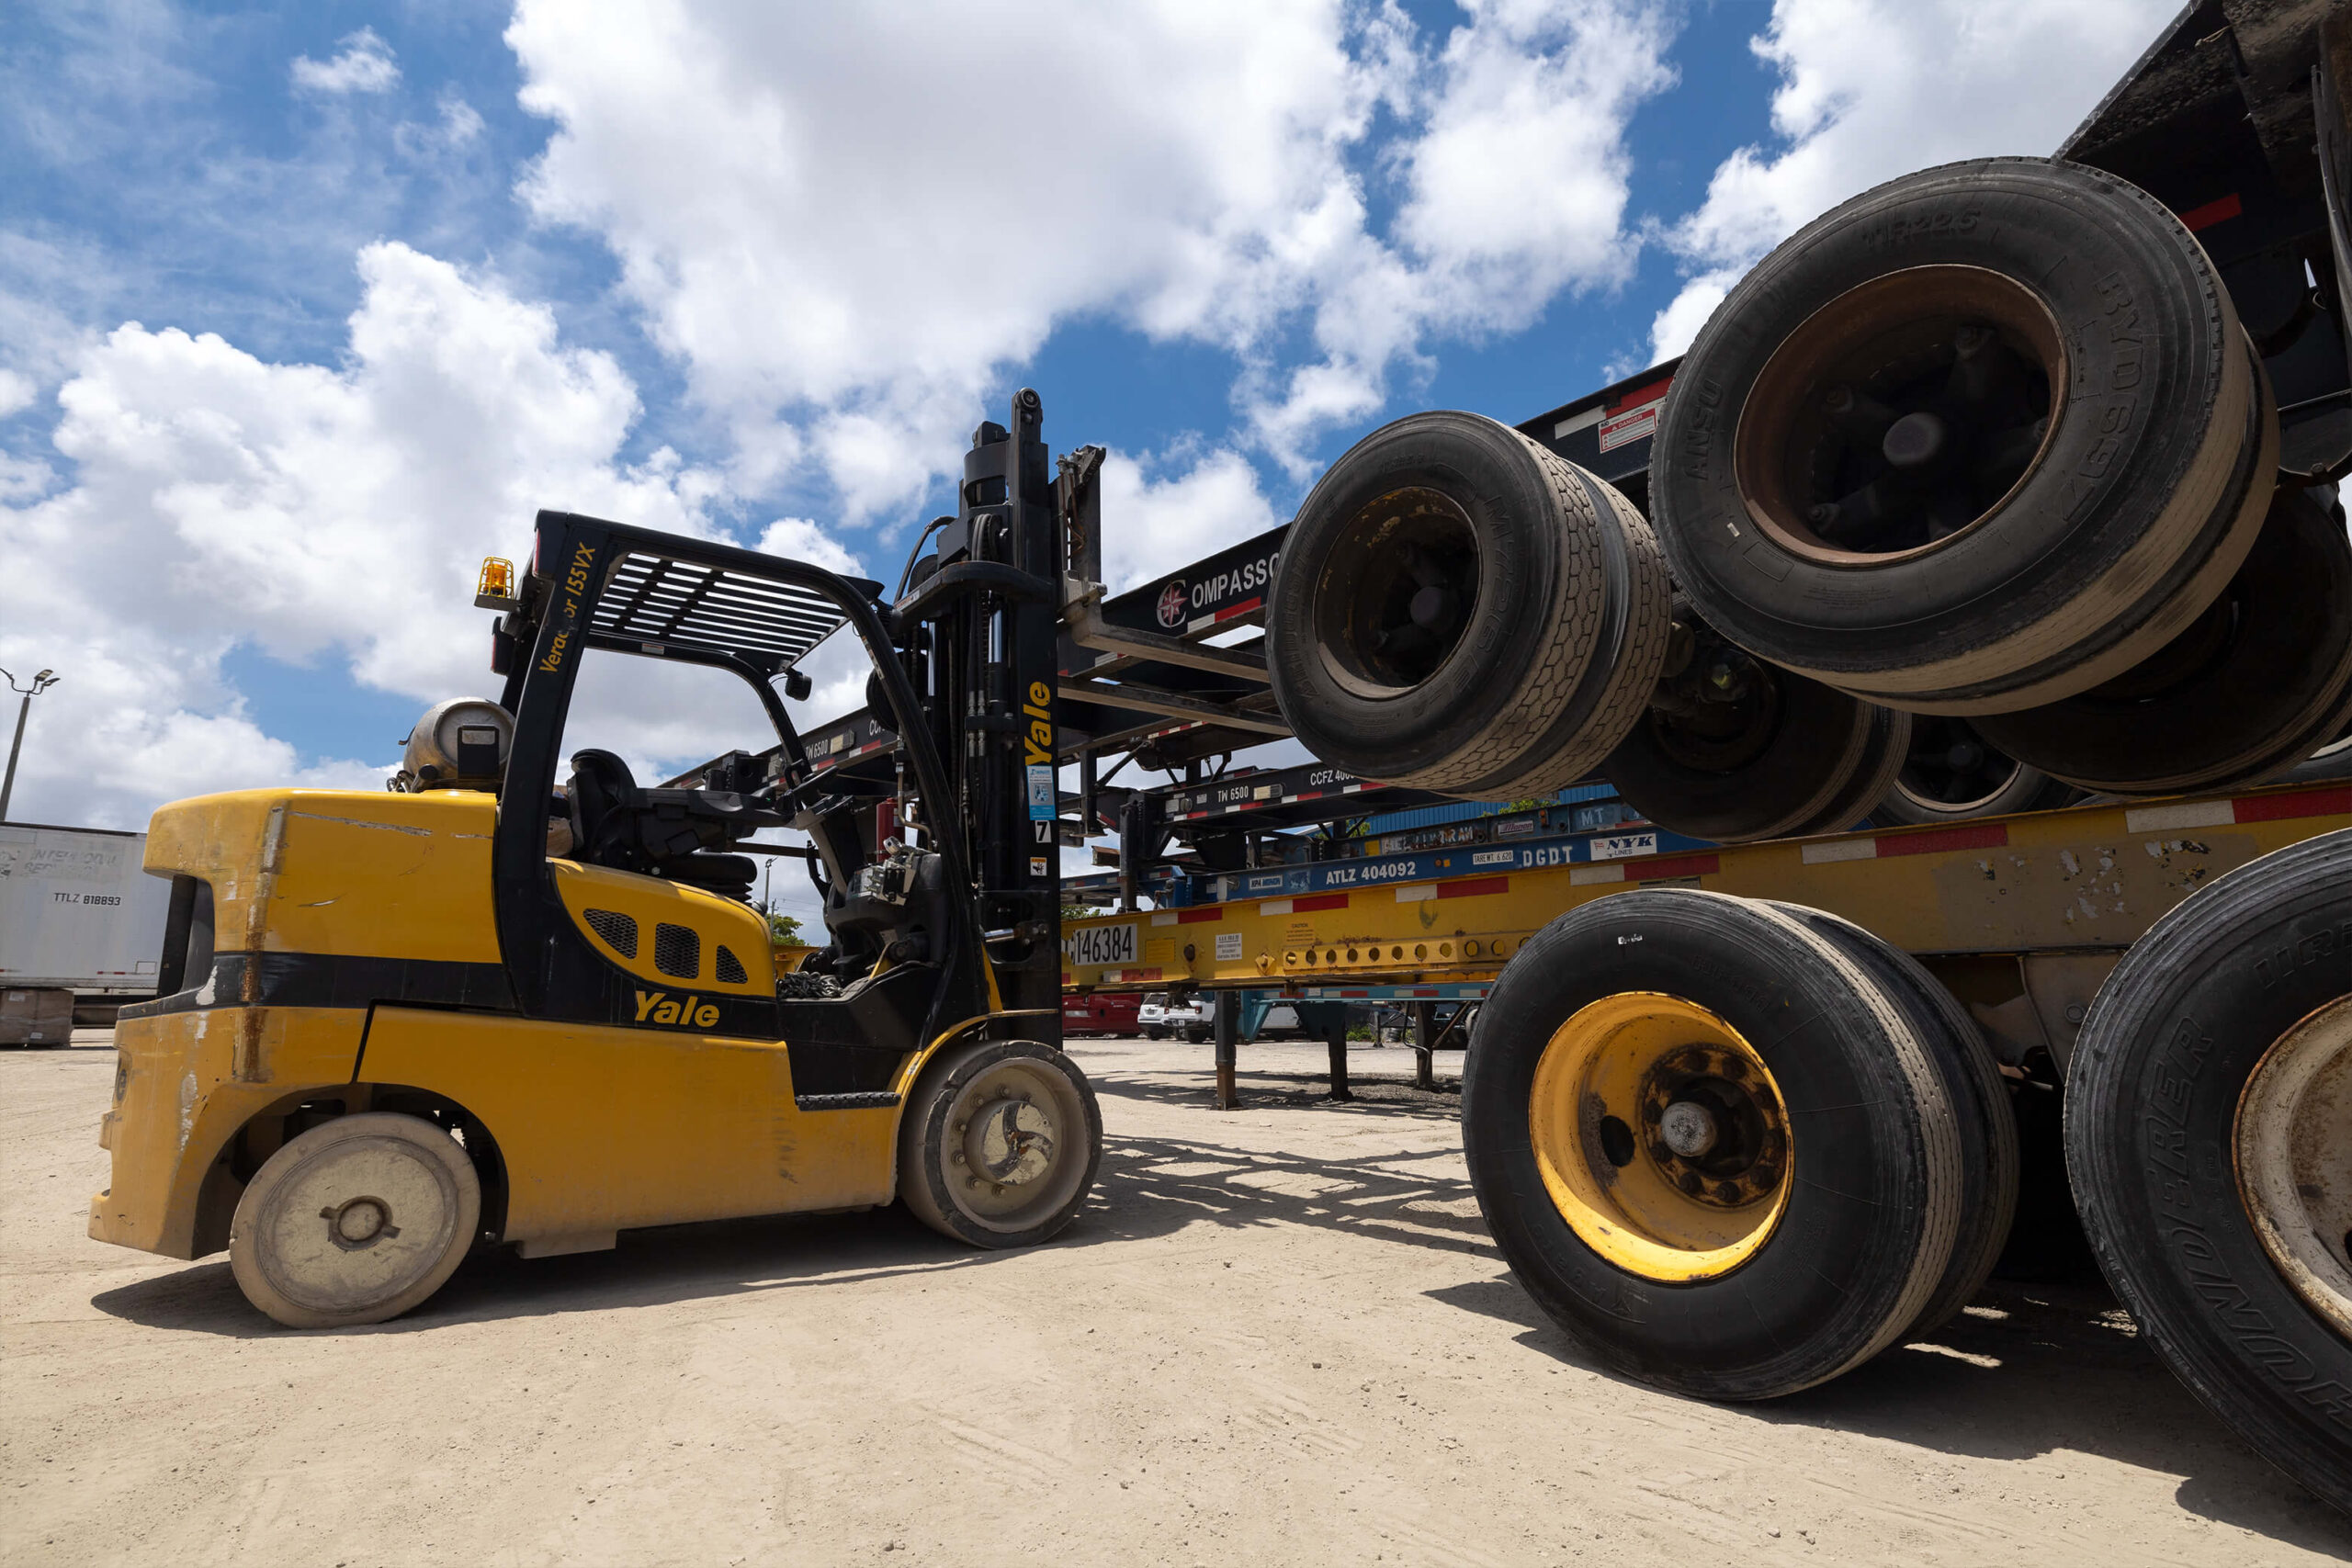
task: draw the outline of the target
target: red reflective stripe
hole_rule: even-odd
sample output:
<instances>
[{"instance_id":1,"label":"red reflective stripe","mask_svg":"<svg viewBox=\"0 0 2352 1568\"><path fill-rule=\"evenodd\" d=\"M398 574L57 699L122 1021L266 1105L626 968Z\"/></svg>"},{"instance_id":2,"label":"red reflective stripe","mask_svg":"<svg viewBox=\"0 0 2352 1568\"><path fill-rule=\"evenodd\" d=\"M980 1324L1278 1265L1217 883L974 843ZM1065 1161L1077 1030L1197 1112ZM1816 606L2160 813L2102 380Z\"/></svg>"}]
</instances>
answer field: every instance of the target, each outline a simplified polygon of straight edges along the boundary
<instances>
[{"instance_id":1,"label":"red reflective stripe","mask_svg":"<svg viewBox=\"0 0 2352 1568\"><path fill-rule=\"evenodd\" d=\"M2240 824L2313 816L2352 813L2352 784L2297 792L2290 795L2236 799L2233 804L2235 821Z\"/></svg>"},{"instance_id":2,"label":"red reflective stripe","mask_svg":"<svg viewBox=\"0 0 2352 1568\"><path fill-rule=\"evenodd\" d=\"M1343 893L1293 898L1293 913L1306 912L1321 909L1346 908L1349 901L1349 894Z\"/></svg>"},{"instance_id":3,"label":"red reflective stripe","mask_svg":"<svg viewBox=\"0 0 2352 1568\"><path fill-rule=\"evenodd\" d=\"M1262 596L1259 596L1239 603L1218 611L1211 617L1212 621L1221 621L1257 610L1262 606Z\"/></svg>"},{"instance_id":4,"label":"red reflective stripe","mask_svg":"<svg viewBox=\"0 0 2352 1568\"><path fill-rule=\"evenodd\" d=\"M1670 387L1671 377L1628 394L1623 399L1609 405L1609 412L1615 413L1641 406L1662 398Z\"/></svg>"},{"instance_id":5,"label":"red reflective stripe","mask_svg":"<svg viewBox=\"0 0 2352 1568\"><path fill-rule=\"evenodd\" d=\"M1875 840L1875 854L1880 858L1970 849L2004 847L2009 840L2005 823L1986 822L1918 833L1884 835Z\"/></svg>"},{"instance_id":6,"label":"red reflective stripe","mask_svg":"<svg viewBox=\"0 0 2352 1568\"><path fill-rule=\"evenodd\" d=\"M1720 857L1713 852L1659 859L1645 863L1629 862L1626 872L1627 880L1641 881L1714 874L1720 870Z\"/></svg>"},{"instance_id":7,"label":"red reflective stripe","mask_svg":"<svg viewBox=\"0 0 2352 1568\"><path fill-rule=\"evenodd\" d=\"M2190 231L2197 231L2223 220L2240 216L2243 210L2240 196L2236 192L2225 196L2179 214L2180 220Z\"/></svg>"},{"instance_id":8,"label":"red reflective stripe","mask_svg":"<svg viewBox=\"0 0 2352 1568\"><path fill-rule=\"evenodd\" d=\"M1179 924L1190 924L1218 920L1223 913L1220 908L1206 908L1198 909L1186 909L1179 912Z\"/></svg>"},{"instance_id":9,"label":"red reflective stripe","mask_svg":"<svg viewBox=\"0 0 2352 1568\"><path fill-rule=\"evenodd\" d=\"M1442 898L1479 896L1500 893L1508 889L1510 878L1506 875L1493 875L1439 883L1436 897Z\"/></svg>"}]
</instances>

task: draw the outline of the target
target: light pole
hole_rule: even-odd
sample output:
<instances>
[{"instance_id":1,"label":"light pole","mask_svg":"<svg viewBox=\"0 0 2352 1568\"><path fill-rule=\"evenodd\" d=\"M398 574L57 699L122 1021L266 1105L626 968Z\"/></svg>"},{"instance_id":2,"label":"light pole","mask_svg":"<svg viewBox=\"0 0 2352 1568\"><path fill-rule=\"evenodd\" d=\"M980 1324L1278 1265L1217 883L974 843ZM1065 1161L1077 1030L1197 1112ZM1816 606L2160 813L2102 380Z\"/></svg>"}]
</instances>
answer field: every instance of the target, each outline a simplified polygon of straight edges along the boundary
<instances>
[{"instance_id":1,"label":"light pole","mask_svg":"<svg viewBox=\"0 0 2352 1568\"><path fill-rule=\"evenodd\" d=\"M0 668L0 677L6 677L11 689L21 694L20 705L4 780L0 780L0 822L6 822L31 699L60 681L51 670L44 669L34 675L29 685L19 685L12 673Z\"/></svg>"}]
</instances>

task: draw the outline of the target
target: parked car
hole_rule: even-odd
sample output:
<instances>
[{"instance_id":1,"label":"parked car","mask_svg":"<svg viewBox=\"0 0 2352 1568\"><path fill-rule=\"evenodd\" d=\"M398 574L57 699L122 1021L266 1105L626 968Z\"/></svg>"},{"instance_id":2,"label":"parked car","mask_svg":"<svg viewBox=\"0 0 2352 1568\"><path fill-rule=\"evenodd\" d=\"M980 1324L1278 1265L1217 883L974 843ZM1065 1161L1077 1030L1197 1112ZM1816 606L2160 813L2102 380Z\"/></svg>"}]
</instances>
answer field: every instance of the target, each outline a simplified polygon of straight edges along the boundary
<instances>
[{"instance_id":1,"label":"parked car","mask_svg":"<svg viewBox=\"0 0 2352 1568\"><path fill-rule=\"evenodd\" d=\"M1140 1001L1135 993L1102 992L1064 997L1062 1008L1064 1034L1131 1035L1137 1032Z\"/></svg>"},{"instance_id":2,"label":"parked car","mask_svg":"<svg viewBox=\"0 0 2352 1568\"><path fill-rule=\"evenodd\" d=\"M1173 1002L1167 992L1146 993L1138 1011L1138 1024L1147 1038L1156 1040L1176 1035L1195 1043L1210 1039L1215 1028L1215 1010L1213 998L1196 995Z\"/></svg>"}]
</instances>

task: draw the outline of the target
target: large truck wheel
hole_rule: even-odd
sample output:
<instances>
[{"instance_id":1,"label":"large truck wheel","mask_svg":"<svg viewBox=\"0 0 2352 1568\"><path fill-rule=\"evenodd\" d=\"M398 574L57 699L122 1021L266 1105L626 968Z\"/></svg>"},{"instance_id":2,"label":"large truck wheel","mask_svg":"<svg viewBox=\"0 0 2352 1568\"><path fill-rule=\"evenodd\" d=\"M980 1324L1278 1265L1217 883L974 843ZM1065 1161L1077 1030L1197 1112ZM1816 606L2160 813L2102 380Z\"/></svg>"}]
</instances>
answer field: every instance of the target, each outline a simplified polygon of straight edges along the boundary
<instances>
[{"instance_id":1,"label":"large truck wheel","mask_svg":"<svg viewBox=\"0 0 2352 1568\"><path fill-rule=\"evenodd\" d=\"M1851 827L1883 795L1908 752L1911 716L1869 704L1815 681L1761 663L1688 616L1679 619L1668 670L1641 717L1605 761L1601 771L1624 801L1650 821L1680 834L1718 842L1740 842Z\"/></svg>"},{"instance_id":2,"label":"large truck wheel","mask_svg":"<svg viewBox=\"0 0 2352 1568\"><path fill-rule=\"evenodd\" d=\"M1523 1286L1565 1331L1623 1373L1688 1395L1733 1400L1773 1398L1838 1376L1892 1344L1939 1295L1967 1203L1961 1138L1940 1070L1900 1007L1834 944L1769 905L1690 889L1646 889L1600 898L1555 919L1510 962L1483 1007L1464 1070L1463 1125L1472 1181L1488 1226Z\"/></svg>"},{"instance_id":3,"label":"large truck wheel","mask_svg":"<svg viewBox=\"0 0 2352 1568\"><path fill-rule=\"evenodd\" d=\"M1907 754L1894 781L1869 814L1881 826L1951 823L1999 815L2058 808L2077 796L2076 788L1997 749L1968 720L1952 716L1922 715L1914 718Z\"/></svg>"},{"instance_id":4,"label":"large truck wheel","mask_svg":"<svg viewBox=\"0 0 2352 1568\"><path fill-rule=\"evenodd\" d=\"M2071 1062L2064 1102L2069 1179L2100 1267L2158 1357L2255 1450L2339 1509L2352 1511L2352 830L2341 830L2268 854L2222 876L2163 918L2129 952L2095 998Z\"/></svg>"},{"instance_id":5,"label":"large truck wheel","mask_svg":"<svg viewBox=\"0 0 2352 1568\"><path fill-rule=\"evenodd\" d=\"M311 1129L286 1144L265 1162L240 1199L232 1220L229 1250L233 1275L248 1300L275 1321L296 1329L353 1326L386 1321L417 1306L439 1289L470 1249L480 1224L481 1186L471 1158L447 1131L419 1117L385 1112L346 1115Z\"/></svg>"},{"instance_id":6,"label":"large truck wheel","mask_svg":"<svg viewBox=\"0 0 2352 1568\"><path fill-rule=\"evenodd\" d=\"M1317 484L1288 533L1267 601L1269 680L1285 719L1314 756L1337 767L1391 783L1476 797L1509 798L1573 783L1589 772L1636 719L1663 660L1671 599L1662 557L1645 520L1610 487L1495 420L1443 410L1412 415L1375 431L1341 457Z\"/></svg>"},{"instance_id":7,"label":"large truck wheel","mask_svg":"<svg viewBox=\"0 0 2352 1568\"><path fill-rule=\"evenodd\" d=\"M2269 501L2278 435L2267 380L2222 282L2196 238L2155 198L2105 172L2061 162L1994 158L1928 170L1878 186L1806 226L1750 271L1716 310L1676 374L1650 466L1652 516L1679 587L1721 632L1761 657L1880 702L1924 712L1993 713L2044 704L2101 683L2154 652L2212 603L2245 555Z\"/></svg>"},{"instance_id":8,"label":"large truck wheel","mask_svg":"<svg viewBox=\"0 0 2352 1568\"><path fill-rule=\"evenodd\" d=\"M1841 917L1806 907L1775 902L1772 906L1828 942L1878 985L1932 1056L1952 1110L1962 1152L1962 1206L1958 1233L1943 1277L1906 1334L1914 1337L1930 1333L1958 1314L1980 1292L2003 1251L2015 1216L2020 1183L2019 1138L2010 1097L1996 1059L1978 1028L1950 991L1908 953Z\"/></svg>"},{"instance_id":9,"label":"large truck wheel","mask_svg":"<svg viewBox=\"0 0 2352 1568\"><path fill-rule=\"evenodd\" d=\"M898 1142L899 1193L911 1213L934 1230L975 1247L1006 1249L1043 1243L1068 1226L1091 1189L1102 1149L1102 1122L1095 1096L1082 1070L1061 1052L1030 1042L982 1042L952 1048L929 1064L903 1108Z\"/></svg>"},{"instance_id":10,"label":"large truck wheel","mask_svg":"<svg viewBox=\"0 0 2352 1568\"><path fill-rule=\"evenodd\" d=\"M2352 544L2343 525L2304 491L2281 491L2258 539L2222 594L2186 630L2140 665L2087 692L2027 711L1983 716L1977 726L1992 742L2047 772L2087 790L2121 795L2167 794L2259 782L2286 772L2328 743L2352 718Z\"/></svg>"}]
</instances>

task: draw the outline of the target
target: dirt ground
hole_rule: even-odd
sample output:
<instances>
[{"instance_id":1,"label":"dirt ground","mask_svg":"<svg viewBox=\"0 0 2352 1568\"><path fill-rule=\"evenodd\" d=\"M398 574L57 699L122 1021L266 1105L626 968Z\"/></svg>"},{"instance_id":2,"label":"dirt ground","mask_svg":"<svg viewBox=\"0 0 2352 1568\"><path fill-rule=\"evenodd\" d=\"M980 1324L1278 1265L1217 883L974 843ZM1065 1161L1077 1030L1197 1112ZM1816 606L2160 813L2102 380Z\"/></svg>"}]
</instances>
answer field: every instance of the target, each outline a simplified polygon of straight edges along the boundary
<instances>
[{"instance_id":1,"label":"dirt ground","mask_svg":"<svg viewBox=\"0 0 2352 1568\"><path fill-rule=\"evenodd\" d=\"M972 1254L897 1213L631 1232L614 1253L541 1260L478 1255L422 1310L394 1324L346 1334L281 1331L244 1305L222 1257L187 1265L100 1246L83 1235L87 1195L107 1180L96 1136L114 1060L101 1032L63 1051L0 1053L0 1553L9 1564L111 1562L492 1563L1430 1562L2303 1563L2352 1556L2352 1529L2249 1454L2154 1361L2103 1291L1997 1282L1938 1344L1903 1347L1832 1385L1761 1408L1694 1404L1597 1373L1516 1287L1484 1234L1460 1159L1455 1096L1409 1089L1409 1051L1358 1049L1365 1098L1344 1107L1320 1099L1320 1046L1245 1046L1243 1112L1209 1107L1206 1047L1107 1041L1075 1045L1102 1095L1108 1145L1091 1206L1056 1245L1028 1253Z\"/></svg>"}]
</instances>

